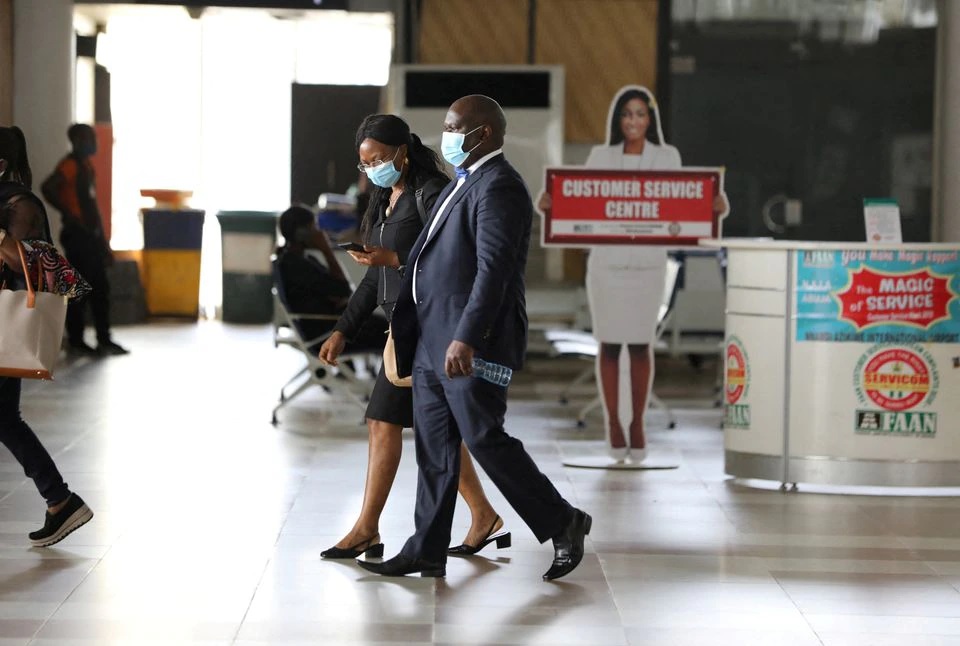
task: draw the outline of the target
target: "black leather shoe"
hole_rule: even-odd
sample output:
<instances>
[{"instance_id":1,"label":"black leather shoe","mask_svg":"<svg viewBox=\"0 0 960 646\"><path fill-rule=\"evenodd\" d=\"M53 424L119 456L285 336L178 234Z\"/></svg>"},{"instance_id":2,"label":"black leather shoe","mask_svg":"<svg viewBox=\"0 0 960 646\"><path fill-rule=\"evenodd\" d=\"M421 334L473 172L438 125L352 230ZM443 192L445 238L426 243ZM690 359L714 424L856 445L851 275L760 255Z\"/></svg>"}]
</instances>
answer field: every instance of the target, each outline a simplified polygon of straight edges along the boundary
<instances>
[{"instance_id":1,"label":"black leather shoe","mask_svg":"<svg viewBox=\"0 0 960 646\"><path fill-rule=\"evenodd\" d=\"M378 534L347 548L339 548L335 546L321 552L320 557L326 559L345 559L356 558L363 554L369 557L379 558L383 556L384 550L384 545L382 542L374 543L374 540L380 538Z\"/></svg>"},{"instance_id":2,"label":"black leather shoe","mask_svg":"<svg viewBox=\"0 0 960 646\"><path fill-rule=\"evenodd\" d=\"M70 341L67 347L69 353L77 355L98 356L99 354L97 350L83 341L75 342Z\"/></svg>"},{"instance_id":3,"label":"black leather shoe","mask_svg":"<svg viewBox=\"0 0 960 646\"><path fill-rule=\"evenodd\" d=\"M384 576L402 576L419 573L421 577L445 577L445 564L429 562L421 559L413 559L402 555L398 555L388 560L379 563L362 561L356 561L357 565L372 573Z\"/></svg>"},{"instance_id":4,"label":"black leather shoe","mask_svg":"<svg viewBox=\"0 0 960 646\"><path fill-rule=\"evenodd\" d=\"M129 350L112 341L105 341L98 344L96 351L100 356L121 355L129 354Z\"/></svg>"},{"instance_id":5,"label":"black leather shoe","mask_svg":"<svg viewBox=\"0 0 960 646\"><path fill-rule=\"evenodd\" d=\"M510 547L512 543L511 533L507 532L494 535L493 530L500 518L498 514L487 533L487 537L477 546L472 546L465 543L448 549L447 554L455 556L466 556L473 555L477 553L492 542L496 542L497 549L501 549Z\"/></svg>"},{"instance_id":6,"label":"black leather shoe","mask_svg":"<svg viewBox=\"0 0 960 646\"><path fill-rule=\"evenodd\" d=\"M590 515L578 509L574 509L573 515L568 525L553 540L555 553L552 565L543 576L543 580L552 580L560 578L572 572L580 563L584 554L584 544L585 536L589 534L593 520Z\"/></svg>"}]
</instances>

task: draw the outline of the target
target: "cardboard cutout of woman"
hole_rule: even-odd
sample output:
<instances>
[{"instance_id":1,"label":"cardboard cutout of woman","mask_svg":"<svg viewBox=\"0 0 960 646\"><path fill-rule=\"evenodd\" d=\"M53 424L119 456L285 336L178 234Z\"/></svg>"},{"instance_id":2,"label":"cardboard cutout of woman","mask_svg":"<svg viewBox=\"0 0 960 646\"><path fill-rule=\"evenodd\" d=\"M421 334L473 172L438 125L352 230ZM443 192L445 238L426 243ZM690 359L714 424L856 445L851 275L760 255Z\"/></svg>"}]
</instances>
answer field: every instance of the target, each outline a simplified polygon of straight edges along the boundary
<instances>
[{"instance_id":1,"label":"cardboard cutout of woman","mask_svg":"<svg viewBox=\"0 0 960 646\"><path fill-rule=\"evenodd\" d=\"M604 412L608 447L617 467L635 466L646 457L644 419L654 374L652 348L665 289L667 258L666 247L638 244L593 246L588 257L586 285L594 336L600 345L596 365L597 380ZM584 165L595 170L636 171L675 171L683 168L679 151L664 141L657 103L652 92L643 86L629 85L621 88L612 100L608 114L607 144L594 146ZM722 217L730 210L723 190L721 186L713 202L714 217ZM552 196L544 191L538 201L539 211L544 212L552 207ZM625 427L622 420L630 417L630 422ZM628 349L621 362L624 345Z\"/></svg>"},{"instance_id":2,"label":"cardboard cutout of woman","mask_svg":"<svg viewBox=\"0 0 960 646\"><path fill-rule=\"evenodd\" d=\"M639 461L645 457L644 415L654 374L652 347L665 284L667 255L665 248L654 246L604 246L592 248L588 258L586 284L595 337L600 343L597 359L597 377L604 410L608 442L613 458ZM621 170L676 170L682 167L680 151L664 142L656 100L649 90L641 86L625 86L613 99L608 116L608 143L593 148L585 164L587 168ZM625 430L621 421L620 388L621 373L620 357L626 345L630 368L622 374L628 379L632 418Z\"/></svg>"}]
</instances>

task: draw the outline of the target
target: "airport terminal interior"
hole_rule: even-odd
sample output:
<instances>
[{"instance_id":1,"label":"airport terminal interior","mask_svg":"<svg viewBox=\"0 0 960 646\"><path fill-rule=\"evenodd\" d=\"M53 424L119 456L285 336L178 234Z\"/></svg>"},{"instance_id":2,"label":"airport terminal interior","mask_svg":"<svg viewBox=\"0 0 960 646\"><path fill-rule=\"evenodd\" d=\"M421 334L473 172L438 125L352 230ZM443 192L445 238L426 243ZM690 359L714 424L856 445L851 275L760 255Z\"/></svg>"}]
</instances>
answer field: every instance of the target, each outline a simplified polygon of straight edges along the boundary
<instances>
[{"instance_id":1,"label":"airport terminal interior","mask_svg":"<svg viewBox=\"0 0 960 646\"><path fill-rule=\"evenodd\" d=\"M743 483L724 476L721 413L713 407L710 365L697 372L684 361L666 363L664 395L676 409L677 429L667 430L662 414L650 413L650 459L679 467L673 470L612 471L563 467L564 458L603 454L604 446L598 419L578 430L572 409L594 396L593 384L575 390L568 406L557 402L559 391L582 365L536 358L512 387L506 429L520 439L567 499L593 514L594 522L581 567L553 584L540 580L553 555L549 543L541 546L486 478L485 489L513 535L513 547L448 561L446 579L375 577L348 561L325 561L318 555L350 528L360 504L367 449L360 407L315 390L282 411L278 428L269 423L277 388L300 364L290 348L273 348L269 330L208 321L197 324L168 323L117 329L117 337L132 348L130 356L65 364L54 382L30 384L23 411L46 443L69 483L94 509L94 519L51 549L30 549L25 534L37 528L43 514L36 493L12 459L3 454L0 623L4 644L402 644L683 645L950 644L959 640L960 552L958 490L907 492L876 489L850 496L817 486L784 495L775 483ZM416 476L412 434L406 430L401 467L380 524L387 555L393 555L412 531ZM466 533L470 517L459 503L452 533L457 541Z\"/></svg>"},{"instance_id":2,"label":"airport terminal interior","mask_svg":"<svg viewBox=\"0 0 960 646\"><path fill-rule=\"evenodd\" d=\"M108 267L112 340L129 353L81 348L65 337L50 379L23 378L20 411L92 517L52 545L36 546L27 536L44 526L45 499L13 453L0 449L0 646L534 645L553 646L960 646L960 124L960 1L934 0L257 0L186 1L0 0L0 131L16 124L25 134L35 194L70 148L70 124L94 126L95 200L114 259ZM524 280L528 337L523 368L511 374L504 425L568 503L592 517L579 565L560 579L543 580L555 556L553 540L540 541L482 468L479 481L512 540L446 559L445 576L379 576L353 560L321 557L350 531L362 506L371 448L365 414L384 357L380 347L349 352L336 368L322 364L308 335L289 300L278 256L294 248L280 231L280 213L297 204L332 247L311 260L340 267L354 289L367 271L335 243L360 242L366 179L375 177L353 134L368 113L396 114L451 166L468 145L450 153L444 122L449 104L467 94L485 94L500 102L507 121L504 155L528 187L534 216ZM405 428L399 469L379 520L382 560L373 549L358 560L377 565L396 555L414 532L419 478L414 430ZM609 341L604 315L650 311L650 341ZM644 447L614 448L611 418L628 428L642 415ZM0 317L0 375L25 374L10 352L9 325ZM657 161L630 151L635 105ZM463 543L472 522L466 503L457 497L450 545ZM645 342L654 358L651 393L633 383ZM61 212L44 188L53 240L64 250Z\"/></svg>"}]
</instances>

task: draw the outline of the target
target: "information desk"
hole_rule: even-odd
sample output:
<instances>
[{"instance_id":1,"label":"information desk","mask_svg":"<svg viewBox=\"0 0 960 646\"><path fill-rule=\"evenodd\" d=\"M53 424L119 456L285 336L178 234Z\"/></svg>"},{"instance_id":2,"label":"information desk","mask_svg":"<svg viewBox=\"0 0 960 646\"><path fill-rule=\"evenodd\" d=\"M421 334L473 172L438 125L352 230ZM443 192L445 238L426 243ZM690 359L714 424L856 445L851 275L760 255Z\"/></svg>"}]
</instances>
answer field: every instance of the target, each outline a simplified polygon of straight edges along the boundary
<instances>
[{"instance_id":1,"label":"information desk","mask_svg":"<svg viewBox=\"0 0 960 646\"><path fill-rule=\"evenodd\" d=\"M724 400L725 470L728 475L793 483L892 486L960 486L960 243L884 245L727 239L701 242L702 246L728 248Z\"/></svg>"}]
</instances>

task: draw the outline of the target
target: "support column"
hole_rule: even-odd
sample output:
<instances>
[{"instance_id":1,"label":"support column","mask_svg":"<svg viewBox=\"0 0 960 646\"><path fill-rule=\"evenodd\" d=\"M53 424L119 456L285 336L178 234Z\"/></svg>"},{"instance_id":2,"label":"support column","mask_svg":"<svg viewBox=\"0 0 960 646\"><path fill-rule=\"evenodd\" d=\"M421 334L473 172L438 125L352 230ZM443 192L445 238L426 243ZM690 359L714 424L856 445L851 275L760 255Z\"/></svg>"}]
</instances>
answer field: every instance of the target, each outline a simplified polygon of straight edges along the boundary
<instances>
[{"instance_id":1,"label":"support column","mask_svg":"<svg viewBox=\"0 0 960 646\"><path fill-rule=\"evenodd\" d=\"M0 0L0 126L8 126L12 122L13 108L13 90L11 81L13 76L13 0Z\"/></svg>"},{"instance_id":2,"label":"support column","mask_svg":"<svg viewBox=\"0 0 960 646\"><path fill-rule=\"evenodd\" d=\"M960 112L960 59L960 3L953 0L942 0L937 4L938 18L938 40L935 141L934 176L936 195L933 218L933 241L960 242L960 121L957 117Z\"/></svg>"},{"instance_id":3,"label":"support column","mask_svg":"<svg viewBox=\"0 0 960 646\"><path fill-rule=\"evenodd\" d=\"M66 131L72 121L73 107L73 75L74 57L73 4L72 0L13 0L14 45L13 66L13 123L22 128L26 136L30 164L33 171L35 190L69 148ZM55 236L60 227L59 218L52 214L51 223Z\"/></svg>"}]
</instances>

